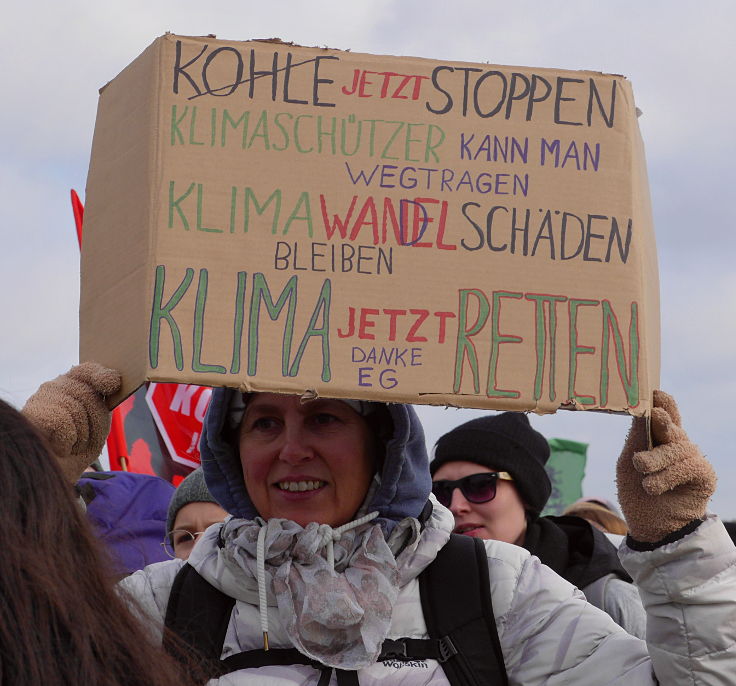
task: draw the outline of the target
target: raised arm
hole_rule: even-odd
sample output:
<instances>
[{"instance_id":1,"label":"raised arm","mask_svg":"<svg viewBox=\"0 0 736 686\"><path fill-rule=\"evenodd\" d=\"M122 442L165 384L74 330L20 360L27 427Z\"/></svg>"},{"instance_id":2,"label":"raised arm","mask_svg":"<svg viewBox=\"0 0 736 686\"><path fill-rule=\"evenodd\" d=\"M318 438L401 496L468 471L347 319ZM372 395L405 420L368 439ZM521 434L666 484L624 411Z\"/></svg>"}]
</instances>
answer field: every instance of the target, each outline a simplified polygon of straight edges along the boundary
<instances>
[{"instance_id":1,"label":"raised arm","mask_svg":"<svg viewBox=\"0 0 736 686\"><path fill-rule=\"evenodd\" d=\"M116 392L120 387L120 373L90 361L71 368L67 373L41 385L37 391L30 397L22 410L23 414L43 433L57 457L67 480L74 484L88 466L99 456L110 428L110 411L106 404L106 397Z\"/></svg>"}]
</instances>

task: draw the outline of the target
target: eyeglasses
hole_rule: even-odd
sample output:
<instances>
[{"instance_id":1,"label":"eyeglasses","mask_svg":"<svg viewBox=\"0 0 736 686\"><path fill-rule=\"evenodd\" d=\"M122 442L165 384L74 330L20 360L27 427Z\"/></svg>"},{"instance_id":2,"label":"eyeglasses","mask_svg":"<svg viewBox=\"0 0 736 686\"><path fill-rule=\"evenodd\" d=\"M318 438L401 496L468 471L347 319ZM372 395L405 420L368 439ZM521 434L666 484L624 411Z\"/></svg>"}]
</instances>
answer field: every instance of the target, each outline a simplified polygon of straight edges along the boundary
<instances>
[{"instance_id":1,"label":"eyeglasses","mask_svg":"<svg viewBox=\"0 0 736 686\"><path fill-rule=\"evenodd\" d=\"M446 507L450 506L454 490L458 487L467 501L477 504L491 501L496 497L497 480L513 481L513 477L506 471L473 474L457 480L439 480L433 482L432 491L439 502Z\"/></svg>"},{"instance_id":2,"label":"eyeglasses","mask_svg":"<svg viewBox=\"0 0 736 686\"><path fill-rule=\"evenodd\" d=\"M161 545L168 556L172 558L177 558L176 549L189 549L193 546L197 539L205 531L193 532L183 529L178 530L173 530L167 533Z\"/></svg>"}]
</instances>

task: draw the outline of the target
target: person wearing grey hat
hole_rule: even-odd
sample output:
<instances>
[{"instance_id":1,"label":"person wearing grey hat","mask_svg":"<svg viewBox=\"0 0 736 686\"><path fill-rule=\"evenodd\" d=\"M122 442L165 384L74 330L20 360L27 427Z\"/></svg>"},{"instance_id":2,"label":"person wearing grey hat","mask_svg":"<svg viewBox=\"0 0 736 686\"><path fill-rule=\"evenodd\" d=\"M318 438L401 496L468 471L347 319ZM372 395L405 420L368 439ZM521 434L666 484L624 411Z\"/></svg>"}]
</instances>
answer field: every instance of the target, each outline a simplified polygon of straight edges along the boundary
<instances>
[{"instance_id":1,"label":"person wearing grey hat","mask_svg":"<svg viewBox=\"0 0 736 686\"><path fill-rule=\"evenodd\" d=\"M371 425L382 409L363 416L338 400L263 392L250 394L238 428L226 421L233 388L215 388L206 415L200 452L209 490L232 517L205 532L186 563L179 559L153 564L119 582L151 629L152 640L161 640L185 661L200 654L215 683L239 685L270 681L297 686L308 683L373 684L448 684L469 673L477 683L503 683L505 670L509 684L564 683L571 686L619 683L636 686L732 683L725 675L735 673L736 550L718 518L704 512L715 483L712 468L684 432L674 398L655 391L651 423L636 418L617 465L618 496L631 532L619 551L648 605L647 643L629 635L583 598L572 585L520 547L492 540L476 541L471 561L455 555L455 545L465 547L466 537L452 536L453 514L433 498L423 433L413 408L394 403L383 406L393 431L383 440ZM31 413L43 427L62 398L84 428L104 426L105 403L76 378L61 377L31 403ZM447 589L431 598L473 612L458 624L431 625L436 604L423 602L422 583L440 555L448 561L434 580L434 589ZM73 449L87 461L98 449L98 435L78 440ZM470 570L472 577L454 585L452 567ZM478 664L477 679L468 656L494 659ZM663 497L650 492L653 478Z\"/></svg>"},{"instance_id":2,"label":"person wearing grey hat","mask_svg":"<svg viewBox=\"0 0 736 686\"><path fill-rule=\"evenodd\" d=\"M170 557L186 560L199 536L211 525L223 521L227 514L210 493L206 485L202 468L197 468L181 482L175 491L169 505L167 517L167 532L162 545Z\"/></svg>"},{"instance_id":3,"label":"person wearing grey hat","mask_svg":"<svg viewBox=\"0 0 736 686\"><path fill-rule=\"evenodd\" d=\"M453 429L438 439L430 467L433 479L433 493L440 502L451 510L455 518L454 532L479 538L499 540L522 546L584 592L589 602L604 610L628 632L641 638L645 638L646 616L637 589L619 562L616 549L606 536L584 519L576 516L554 517L540 515L551 493L551 483L544 467L550 455L549 445L542 434L533 429L525 413L505 412L473 419Z\"/></svg>"}]
</instances>

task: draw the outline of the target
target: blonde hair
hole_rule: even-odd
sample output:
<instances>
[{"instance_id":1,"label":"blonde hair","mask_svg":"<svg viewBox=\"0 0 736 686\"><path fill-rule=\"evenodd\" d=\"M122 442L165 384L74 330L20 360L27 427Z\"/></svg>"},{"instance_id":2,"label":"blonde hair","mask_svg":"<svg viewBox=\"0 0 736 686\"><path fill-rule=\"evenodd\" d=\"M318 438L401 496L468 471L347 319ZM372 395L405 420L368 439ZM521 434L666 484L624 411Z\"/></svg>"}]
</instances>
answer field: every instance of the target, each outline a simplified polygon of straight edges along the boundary
<instances>
[{"instance_id":1,"label":"blonde hair","mask_svg":"<svg viewBox=\"0 0 736 686\"><path fill-rule=\"evenodd\" d=\"M628 528L626 522L607 508L595 502L587 501L578 501L567 507L562 514L577 516L585 519L598 528L605 532L615 534L624 535L628 533Z\"/></svg>"}]
</instances>

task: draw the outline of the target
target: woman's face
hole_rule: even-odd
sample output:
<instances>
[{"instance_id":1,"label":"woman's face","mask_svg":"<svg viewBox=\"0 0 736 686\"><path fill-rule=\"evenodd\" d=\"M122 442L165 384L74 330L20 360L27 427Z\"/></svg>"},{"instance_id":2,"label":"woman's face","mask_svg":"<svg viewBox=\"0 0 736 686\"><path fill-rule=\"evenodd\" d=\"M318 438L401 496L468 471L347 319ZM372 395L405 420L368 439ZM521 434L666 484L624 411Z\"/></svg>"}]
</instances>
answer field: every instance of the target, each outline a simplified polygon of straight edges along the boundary
<instances>
[{"instance_id":1,"label":"woman's face","mask_svg":"<svg viewBox=\"0 0 736 686\"><path fill-rule=\"evenodd\" d=\"M455 519L454 532L484 539L492 539L522 545L524 540L526 529L526 514L524 505L513 482L498 479L495 498L485 503L472 503L467 501L458 487L453 492L450 507ZM469 461L456 461L443 464L433 475L433 480L455 480L475 474L497 471Z\"/></svg>"},{"instance_id":2,"label":"woman's face","mask_svg":"<svg viewBox=\"0 0 736 686\"><path fill-rule=\"evenodd\" d=\"M374 439L365 420L346 404L337 400L323 399L301 402L300 397L268 393L258 393L249 397L240 428L239 450L247 491L260 516L264 518L287 518L303 526L311 521L336 527L350 521L364 500L374 473Z\"/></svg>"}]
</instances>

